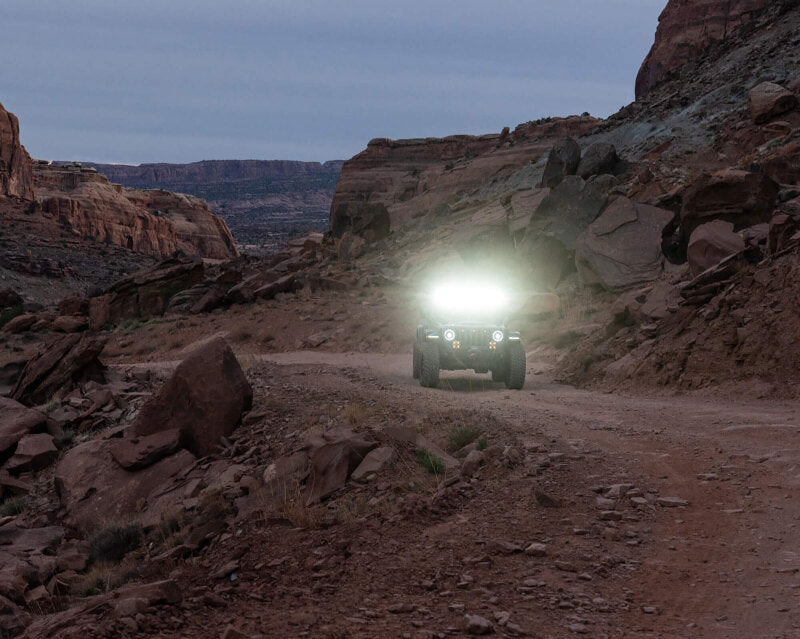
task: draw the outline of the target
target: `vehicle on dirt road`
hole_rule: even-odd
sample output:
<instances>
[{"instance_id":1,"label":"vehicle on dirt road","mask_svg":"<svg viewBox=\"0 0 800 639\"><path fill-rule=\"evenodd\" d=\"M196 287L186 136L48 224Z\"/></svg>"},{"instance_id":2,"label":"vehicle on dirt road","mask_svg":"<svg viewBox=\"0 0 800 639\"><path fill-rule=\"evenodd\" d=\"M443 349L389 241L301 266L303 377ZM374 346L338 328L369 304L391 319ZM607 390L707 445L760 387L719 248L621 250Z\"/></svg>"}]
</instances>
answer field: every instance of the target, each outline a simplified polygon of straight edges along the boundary
<instances>
[{"instance_id":1,"label":"vehicle on dirt road","mask_svg":"<svg viewBox=\"0 0 800 639\"><path fill-rule=\"evenodd\" d=\"M526 356L518 331L510 330L507 319L502 316L507 309L506 296L497 288L478 284L441 287L434 292L425 310L425 317L417 329L413 352L413 376L424 387L437 388L441 370L473 370L477 373L491 373L493 381L504 382L508 389L523 389L526 373Z\"/></svg>"}]
</instances>

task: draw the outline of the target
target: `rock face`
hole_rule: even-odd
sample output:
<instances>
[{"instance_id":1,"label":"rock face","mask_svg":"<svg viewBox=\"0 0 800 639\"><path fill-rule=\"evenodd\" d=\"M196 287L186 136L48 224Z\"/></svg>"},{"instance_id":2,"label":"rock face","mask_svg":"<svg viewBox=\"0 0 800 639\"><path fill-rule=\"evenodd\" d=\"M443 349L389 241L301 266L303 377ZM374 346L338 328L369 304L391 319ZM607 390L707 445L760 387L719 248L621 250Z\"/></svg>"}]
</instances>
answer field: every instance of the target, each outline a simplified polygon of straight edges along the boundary
<instances>
[{"instance_id":1,"label":"rock face","mask_svg":"<svg viewBox=\"0 0 800 639\"><path fill-rule=\"evenodd\" d=\"M238 426L243 412L250 409L252 402L252 390L235 356L223 338L215 338L199 348L182 362L155 396L142 407L131 429L132 437L142 437L170 429L178 429L181 433L185 447L200 457L217 452L221 437L228 435Z\"/></svg>"},{"instance_id":2,"label":"rock face","mask_svg":"<svg viewBox=\"0 0 800 639\"><path fill-rule=\"evenodd\" d=\"M753 88L749 94L749 108L755 124L763 124L782 114L798 108L798 99L795 94L781 86L770 82L764 82Z\"/></svg>"},{"instance_id":3,"label":"rock face","mask_svg":"<svg viewBox=\"0 0 800 639\"><path fill-rule=\"evenodd\" d=\"M760 11L779 4L790 6L791 2L780 3L773 0L670 0L660 16L654 44L639 71L636 81L636 99L642 99L671 73L677 71L687 62L696 58L714 43L725 40L738 27L751 21Z\"/></svg>"},{"instance_id":4,"label":"rock face","mask_svg":"<svg viewBox=\"0 0 800 639\"><path fill-rule=\"evenodd\" d=\"M396 230L407 224L417 215L434 211L451 201L455 194L466 194L489 184L496 179L506 178L520 170L525 171L551 149L556 141L565 137L577 138L594 130L599 122L595 117L575 117L523 124L506 134L491 134L479 136L458 135L449 137L396 140L382 138L372 139L364 151L344 163L331 206L330 225L332 229L346 230L347 224L340 221L339 215L351 215L351 205L356 203L382 204L388 212L391 229ZM541 180L542 162L536 181ZM533 186L532 175L525 185Z\"/></svg>"},{"instance_id":5,"label":"rock face","mask_svg":"<svg viewBox=\"0 0 800 639\"><path fill-rule=\"evenodd\" d=\"M20 142L19 125L17 117L3 108L0 103L0 196L20 198L26 200L34 200L32 162L26 151Z\"/></svg>"},{"instance_id":6,"label":"rock face","mask_svg":"<svg viewBox=\"0 0 800 639\"><path fill-rule=\"evenodd\" d=\"M576 264L583 280L590 283L597 282L609 290L619 290L657 279L663 269L664 259L661 248L663 232L675 216L672 212L652 206L635 202L627 198L619 197L612 201L599 218L592 223L576 242Z\"/></svg>"},{"instance_id":7,"label":"rock face","mask_svg":"<svg viewBox=\"0 0 800 639\"><path fill-rule=\"evenodd\" d=\"M723 259L744 250L745 242L739 234L735 233L733 224L722 220L716 220L697 227L692 234L688 244L687 255L691 273L695 276L717 264Z\"/></svg>"},{"instance_id":8,"label":"rock face","mask_svg":"<svg viewBox=\"0 0 800 639\"><path fill-rule=\"evenodd\" d=\"M35 182L37 195L42 201L42 209L77 235L90 236L101 242L112 244L149 255L167 257L180 250L187 254L216 259L229 259L239 255L230 232L222 219L215 215L204 201L196 197L162 191L131 190L112 184L95 170L81 165L57 166L38 162L35 169Z\"/></svg>"}]
</instances>

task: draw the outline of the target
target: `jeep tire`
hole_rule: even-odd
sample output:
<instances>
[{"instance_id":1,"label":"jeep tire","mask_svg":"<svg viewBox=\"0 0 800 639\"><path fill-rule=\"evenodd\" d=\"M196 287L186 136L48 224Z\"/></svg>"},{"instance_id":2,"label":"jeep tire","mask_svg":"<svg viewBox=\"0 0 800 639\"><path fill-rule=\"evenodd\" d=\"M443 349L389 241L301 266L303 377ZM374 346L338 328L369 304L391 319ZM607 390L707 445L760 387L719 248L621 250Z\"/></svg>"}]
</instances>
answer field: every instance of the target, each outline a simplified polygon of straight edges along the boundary
<instances>
[{"instance_id":1,"label":"jeep tire","mask_svg":"<svg viewBox=\"0 0 800 639\"><path fill-rule=\"evenodd\" d=\"M427 342L421 345L421 354L422 358L420 376L420 384L424 387L434 388L438 387L440 366L438 344Z\"/></svg>"},{"instance_id":2,"label":"jeep tire","mask_svg":"<svg viewBox=\"0 0 800 639\"><path fill-rule=\"evenodd\" d=\"M496 368L491 369L491 376L493 382L503 382L506 380L507 372L507 363L503 363L502 365Z\"/></svg>"},{"instance_id":3,"label":"jeep tire","mask_svg":"<svg viewBox=\"0 0 800 639\"><path fill-rule=\"evenodd\" d=\"M421 374L422 364L422 354L420 350L419 346L416 342L413 347L413 379L419 379Z\"/></svg>"},{"instance_id":4,"label":"jeep tire","mask_svg":"<svg viewBox=\"0 0 800 639\"><path fill-rule=\"evenodd\" d=\"M518 390L522 389L524 385L526 373L526 354L520 342L515 342L509 345L509 355L507 371L507 375L504 381L507 388Z\"/></svg>"}]
</instances>

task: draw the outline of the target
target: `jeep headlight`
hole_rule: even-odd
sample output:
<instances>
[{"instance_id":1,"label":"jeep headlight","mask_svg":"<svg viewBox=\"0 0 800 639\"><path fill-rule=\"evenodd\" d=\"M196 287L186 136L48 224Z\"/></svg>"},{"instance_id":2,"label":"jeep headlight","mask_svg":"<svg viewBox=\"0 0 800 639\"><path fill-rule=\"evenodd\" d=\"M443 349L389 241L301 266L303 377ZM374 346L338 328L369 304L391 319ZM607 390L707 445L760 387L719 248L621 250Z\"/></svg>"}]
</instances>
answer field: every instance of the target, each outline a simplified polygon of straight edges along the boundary
<instances>
[{"instance_id":1,"label":"jeep headlight","mask_svg":"<svg viewBox=\"0 0 800 639\"><path fill-rule=\"evenodd\" d=\"M450 342L454 340L456 335L454 330L452 329L446 329L443 334L444 338L446 341Z\"/></svg>"},{"instance_id":2,"label":"jeep headlight","mask_svg":"<svg viewBox=\"0 0 800 639\"><path fill-rule=\"evenodd\" d=\"M492 336L492 340L497 343L501 342L504 338L504 334L501 330L497 330L493 332Z\"/></svg>"},{"instance_id":3,"label":"jeep headlight","mask_svg":"<svg viewBox=\"0 0 800 639\"><path fill-rule=\"evenodd\" d=\"M461 313L475 313L490 314L504 309L508 303L508 298L504 290L494 284L468 283L458 282L439 286L433 290L431 300L434 307L441 311Z\"/></svg>"}]
</instances>

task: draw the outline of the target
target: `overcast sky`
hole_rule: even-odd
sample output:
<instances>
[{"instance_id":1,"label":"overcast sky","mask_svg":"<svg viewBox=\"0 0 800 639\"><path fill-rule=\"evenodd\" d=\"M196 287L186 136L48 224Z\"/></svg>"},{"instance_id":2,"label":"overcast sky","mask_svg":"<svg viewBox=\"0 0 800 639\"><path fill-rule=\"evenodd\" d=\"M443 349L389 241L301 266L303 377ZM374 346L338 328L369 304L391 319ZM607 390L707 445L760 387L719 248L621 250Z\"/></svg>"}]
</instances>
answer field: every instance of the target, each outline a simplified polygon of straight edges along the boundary
<instances>
[{"instance_id":1,"label":"overcast sky","mask_svg":"<svg viewBox=\"0 0 800 639\"><path fill-rule=\"evenodd\" d=\"M664 0L344 0L0 0L0 55L0 103L20 117L22 142L35 158L131 163L235 158L316 160L345 159L360 151L372 137L399 138L494 132L540 117L587 112L606 117L634 99L634 75L651 45Z\"/></svg>"}]
</instances>

